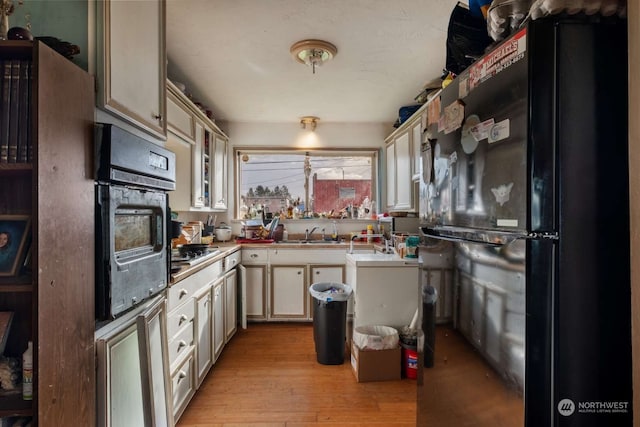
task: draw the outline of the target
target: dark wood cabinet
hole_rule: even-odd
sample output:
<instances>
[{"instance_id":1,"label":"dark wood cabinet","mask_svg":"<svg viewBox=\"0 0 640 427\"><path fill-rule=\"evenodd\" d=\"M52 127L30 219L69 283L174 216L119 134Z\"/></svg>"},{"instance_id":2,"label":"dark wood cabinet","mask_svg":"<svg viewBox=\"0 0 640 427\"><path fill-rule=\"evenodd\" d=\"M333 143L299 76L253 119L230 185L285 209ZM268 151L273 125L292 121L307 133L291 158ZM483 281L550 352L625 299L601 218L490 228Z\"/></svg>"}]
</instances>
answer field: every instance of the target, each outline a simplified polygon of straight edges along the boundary
<instances>
[{"instance_id":1,"label":"dark wood cabinet","mask_svg":"<svg viewBox=\"0 0 640 427\"><path fill-rule=\"evenodd\" d=\"M0 277L0 311L12 311L14 315L4 355L21 358L29 340L33 342L34 376L33 401L23 401L21 393L0 393L0 417L19 415L32 416L37 426L95 425L94 274L94 224L93 131L95 96L93 78L86 72L41 42L15 41L0 41L0 60L20 59L31 63L30 97L28 104L32 158L24 163L0 163L0 217L7 215L27 215L30 219L30 262L27 267L22 266L17 275ZM26 126L22 119L20 129Z\"/></svg>"}]
</instances>

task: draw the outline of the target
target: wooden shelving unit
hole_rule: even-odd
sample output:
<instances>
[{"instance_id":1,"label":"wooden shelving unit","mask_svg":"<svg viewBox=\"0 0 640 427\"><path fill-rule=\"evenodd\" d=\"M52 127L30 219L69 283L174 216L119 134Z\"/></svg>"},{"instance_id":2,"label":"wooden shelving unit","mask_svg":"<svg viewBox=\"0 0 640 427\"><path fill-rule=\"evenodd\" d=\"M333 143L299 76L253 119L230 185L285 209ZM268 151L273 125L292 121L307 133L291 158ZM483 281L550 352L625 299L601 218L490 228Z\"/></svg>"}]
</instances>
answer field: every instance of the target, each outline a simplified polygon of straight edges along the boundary
<instances>
[{"instance_id":1,"label":"wooden shelving unit","mask_svg":"<svg viewBox=\"0 0 640 427\"><path fill-rule=\"evenodd\" d=\"M30 60L32 70L30 84L29 120L19 120L21 129L29 125L33 154L31 163L0 163L0 215L27 215L30 220L30 268L22 266L15 276L0 276L0 311L10 311L14 313L3 356L20 358L30 340L34 342L34 400L23 400L21 389L9 390L0 389L0 417L15 416L32 416L35 425L95 425L94 276L94 254L94 193L92 156L93 122L95 103L93 77L40 41L0 41L0 60L16 59Z\"/></svg>"}]
</instances>

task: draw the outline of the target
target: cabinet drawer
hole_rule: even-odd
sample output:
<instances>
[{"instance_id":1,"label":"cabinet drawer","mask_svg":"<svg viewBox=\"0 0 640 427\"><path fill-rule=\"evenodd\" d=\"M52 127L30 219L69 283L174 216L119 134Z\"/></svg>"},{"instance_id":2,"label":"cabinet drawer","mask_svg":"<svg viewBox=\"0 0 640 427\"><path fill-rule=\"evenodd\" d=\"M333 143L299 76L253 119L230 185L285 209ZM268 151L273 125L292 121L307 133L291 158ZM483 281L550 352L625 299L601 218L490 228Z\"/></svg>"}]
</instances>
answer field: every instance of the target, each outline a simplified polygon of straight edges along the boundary
<instances>
[{"instance_id":1,"label":"cabinet drawer","mask_svg":"<svg viewBox=\"0 0 640 427\"><path fill-rule=\"evenodd\" d=\"M266 249L242 249L242 264L266 264L268 260L268 253Z\"/></svg>"},{"instance_id":2,"label":"cabinet drawer","mask_svg":"<svg viewBox=\"0 0 640 427\"><path fill-rule=\"evenodd\" d=\"M173 339L180 330L181 328L185 327L188 323L193 321L195 313L195 304L193 298L184 304L179 306L178 308L168 314L167 319L167 336L169 340Z\"/></svg>"},{"instance_id":3,"label":"cabinet drawer","mask_svg":"<svg viewBox=\"0 0 640 427\"><path fill-rule=\"evenodd\" d=\"M184 410L195 392L195 380L194 376L195 370L195 360L194 353L192 350L191 353L177 369L172 377L173 406L174 410L174 421L178 421Z\"/></svg>"},{"instance_id":4,"label":"cabinet drawer","mask_svg":"<svg viewBox=\"0 0 640 427\"><path fill-rule=\"evenodd\" d=\"M223 270L225 273L231 270L237 266L240 263L241 259L241 251L237 251L225 257L223 263Z\"/></svg>"},{"instance_id":5,"label":"cabinet drawer","mask_svg":"<svg viewBox=\"0 0 640 427\"><path fill-rule=\"evenodd\" d=\"M194 323L191 319L188 326L181 330L174 338L170 340L168 345L169 359L169 365L171 366L192 348L194 343L194 329L193 327Z\"/></svg>"},{"instance_id":6,"label":"cabinet drawer","mask_svg":"<svg viewBox=\"0 0 640 427\"><path fill-rule=\"evenodd\" d=\"M182 280L174 284L168 289L167 296L167 309L169 313L185 301L194 296L199 289L217 279L222 274L222 261L219 260L185 279Z\"/></svg>"}]
</instances>

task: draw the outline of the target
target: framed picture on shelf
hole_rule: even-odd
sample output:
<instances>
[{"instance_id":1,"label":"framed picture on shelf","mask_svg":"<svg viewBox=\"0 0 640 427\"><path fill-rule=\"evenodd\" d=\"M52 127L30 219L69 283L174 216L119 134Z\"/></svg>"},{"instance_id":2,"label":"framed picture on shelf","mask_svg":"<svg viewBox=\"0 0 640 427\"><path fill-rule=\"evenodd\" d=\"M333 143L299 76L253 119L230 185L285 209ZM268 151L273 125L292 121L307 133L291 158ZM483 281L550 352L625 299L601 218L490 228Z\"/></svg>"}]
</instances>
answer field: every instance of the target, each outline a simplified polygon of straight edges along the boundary
<instances>
[{"instance_id":1,"label":"framed picture on shelf","mask_svg":"<svg viewBox=\"0 0 640 427\"><path fill-rule=\"evenodd\" d=\"M21 269L27 248L27 240L29 236L30 226L30 215L0 215L0 277L7 276L15 276L19 274Z\"/></svg>"}]
</instances>

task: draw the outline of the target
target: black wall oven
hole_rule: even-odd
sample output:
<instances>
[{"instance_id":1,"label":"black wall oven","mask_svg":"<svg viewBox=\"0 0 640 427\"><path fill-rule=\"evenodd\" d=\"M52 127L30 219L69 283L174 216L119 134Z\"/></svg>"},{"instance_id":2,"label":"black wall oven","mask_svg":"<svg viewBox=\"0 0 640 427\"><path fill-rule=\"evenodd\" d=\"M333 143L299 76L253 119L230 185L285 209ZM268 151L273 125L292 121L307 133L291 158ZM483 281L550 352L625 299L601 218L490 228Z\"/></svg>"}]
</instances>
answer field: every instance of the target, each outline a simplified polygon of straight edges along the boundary
<instances>
[{"instance_id":1,"label":"black wall oven","mask_svg":"<svg viewBox=\"0 0 640 427\"><path fill-rule=\"evenodd\" d=\"M175 189L175 157L174 153L111 124L97 123L95 131L96 181L96 320L111 320L138 304L163 291L169 283L170 237L168 230L170 212L167 191Z\"/></svg>"}]
</instances>

